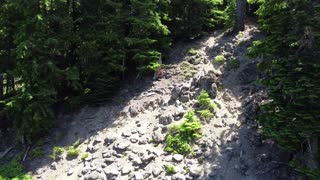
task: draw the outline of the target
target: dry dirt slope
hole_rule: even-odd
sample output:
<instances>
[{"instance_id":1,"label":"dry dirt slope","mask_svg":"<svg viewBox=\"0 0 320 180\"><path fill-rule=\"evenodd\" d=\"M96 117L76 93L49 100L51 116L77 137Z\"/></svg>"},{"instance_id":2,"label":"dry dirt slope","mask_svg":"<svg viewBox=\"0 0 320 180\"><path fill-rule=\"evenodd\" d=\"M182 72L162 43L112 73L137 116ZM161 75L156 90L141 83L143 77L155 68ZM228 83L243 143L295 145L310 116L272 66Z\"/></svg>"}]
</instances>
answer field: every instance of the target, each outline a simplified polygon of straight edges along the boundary
<instances>
[{"instance_id":1,"label":"dry dirt slope","mask_svg":"<svg viewBox=\"0 0 320 180\"><path fill-rule=\"evenodd\" d=\"M132 86L123 89L113 103L97 108L85 107L77 114L60 117L61 125L55 132L54 136L47 139L44 148L46 153L45 157L31 161L28 166L35 179L52 180L50 179L65 180L82 179L86 180L107 179L222 179L230 180L251 179L287 179L286 167L282 162L282 153L271 141L262 139L258 132L258 126L254 119L258 104L262 102L264 97L263 89L254 82L260 76L256 68L259 59L249 59L245 57L246 49L253 41L261 36L255 25L247 25L246 30L236 36L223 36L222 32L216 32L195 42L177 44L170 55L170 64L165 66L165 75L158 81L135 82ZM201 89L206 89L214 99L218 106L215 117L209 121L203 123L203 137L193 145L194 155L190 156L172 155L164 151L165 137L170 125L181 122L183 114L195 105L197 96ZM67 158L65 152L58 161L53 161L48 157L52 152L53 146L70 146L77 140L81 141L79 148L81 152L79 157L73 159ZM164 170L164 165L171 165L175 167L176 174L167 175ZM217 64L213 59L220 54L224 55L225 61ZM197 49L197 55L191 56L186 53L191 48ZM85 152L90 155L83 161L80 157Z\"/></svg>"}]
</instances>

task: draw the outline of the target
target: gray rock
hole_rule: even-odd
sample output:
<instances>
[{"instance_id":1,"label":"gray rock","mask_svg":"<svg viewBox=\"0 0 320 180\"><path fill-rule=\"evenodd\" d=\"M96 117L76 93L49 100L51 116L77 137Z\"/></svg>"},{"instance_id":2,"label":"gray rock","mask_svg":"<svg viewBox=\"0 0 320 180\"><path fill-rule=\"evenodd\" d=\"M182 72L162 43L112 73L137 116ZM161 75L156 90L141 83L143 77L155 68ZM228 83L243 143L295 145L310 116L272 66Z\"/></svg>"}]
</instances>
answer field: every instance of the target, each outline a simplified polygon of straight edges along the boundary
<instances>
[{"instance_id":1,"label":"gray rock","mask_svg":"<svg viewBox=\"0 0 320 180\"><path fill-rule=\"evenodd\" d=\"M154 177L158 177L163 171L163 169L161 168L154 168L152 171L152 173Z\"/></svg>"},{"instance_id":2,"label":"gray rock","mask_svg":"<svg viewBox=\"0 0 320 180\"><path fill-rule=\"evenodd\" d=\"M180 88L176 86L176 87L173 88L171 92L171 99L174 100L178 98L180 94L181 90Z\"/></svg>"},{"instance_id":3,"label":"gray rock","mask_svg":"<svg viewBox=\"0 0 320 180\"><path fill-rule=\"evenodd\" d=\"M71 176L73 173L73 169L71 169L67 172L67 176Z\"/></svg>"},{"instance_id":4,"label":"gray rock","mask_svg":"<svg viewBox=\"0 0 320 180\"><path fill-rule=\"evenodd\" d=\"M135 169L130 165L125 165L121 170L122 175L126 175L133 171Z\"/></svg>"},{"instance_id":5,"label":"gray rock","mask_svg":"<svg viewBox=\"0 0 320 180\"><path fill-rule=\"evenodd\" d=\"M50 165L50 169L55 170L56 170L57 166L57 164L58 163L54 162Z\"/></svg>"},{"instance_id":6,"label":"gray rock","mask_svg":"<svg viewBox=\"0 0 320 180\"><path fill-rule=\"evenodd\" d=\"M190 168L190 175L194 177L199 177L200 176L202 172L202 168L198 166L194 165L193 164Z\"/></svg>"},{"instance_id":7,"label":"gray rock","mask_svg":"<svg viewBox=\"0 0 320 180\"><path fill-rule=\"evenodd\" d=\"M87 174L90 170L91 169L87 166L83 167L83 168L81 172L82 176L83 175Z\"/></svg>"},{"instance_id":8,"label":"gray rock","mask_svg":"<svg viewBox=\"0 0 320 180\"><path fill-rule=\"evenodd\" d=\"M116 158L111 157L109 158L105 158L104 161L106 164L111 164L116 161Z\"/></svg>"},{"instance_id":9,"label":"gray rock","mask_svg":"<svg viewBox=\"0 0 320 180\"><path fill-rule=\"evenodd\" d=\"M132 159L131 162L132 162L134 166L139 166L143 164L142 160L140 159L142 158L136 157Z\"/></svg>"},{"instance_id":10,"label":"gray rock","mask_svg":"<svg viewBox=\"0 0 320 180\"><path fill-rule=\"evenodd\" d=\"M161 131L156 131L152 134L152 138L156 143L160 143L163 142L165 138L163 134L162 135Z\"/></svg>"},{"instance_id":11,"label":"gray rock","mask_svg":"<svg viewBox=\"0 0 320 180\"><path fill-rule=\"evenodd\" d=\"M131 142L127 140L125 140L120 142L119 142L114 145L114 148L118 150L125 150L130 146Z\"/></svg>"},{"instance_id":12,"label":"gray rock","mask_svg":"<svg viewBox=\"0 0 320 180\"><path fill-rule=\"evenodd\" d=\"M143 174L140 172L136 172L134 175L134 179L136 180L140 180L144 179Z\"/></svg>"},{"instance_id":13,"label":"gray rock","mask_svg":"<svg viewBox=\"0 0 320 180\"><path fill-rule=\"evenodd\" d=\"M228 101L226 102L232 101L232 99L228 91L227 91L225 92L224 92L222 96L223 100Z\"/></svg>"},{"instance_id":14,"label":"gray rock","mask_svg":"<svg viewBox=\"0 0 320 180\"><path fill-rule=\"evenodd\" d=\"M105 144L109 145L113 143L117 138L116 136L108 135L110 136L106 137L104 143L105 141Z\"/></svg>"},{"instance_id":15,"label":"gray rock","mask_svg":"<svg viewBox=\"0 0 320 180\"><path fill-rule=\"evenodd\" d=\"M159 119L159 123L163 125L167 125L171 123L172 122L172 118L171 115L167 114L162 114L164 115L160 115Z\"/></svg>"},{"instance_id":16,"label":"gray rock","mask_svg":"<svg viewBox=\"0 0 320 180\"><path fill-rule=\"evenodd\" d=\"M129 110L130 116L133 117L137 116L139 113L137 108L132 106L129 108Z\"/></svg>"},{"instance_id":17,"label":"gray rock","mask_svg":"<svg viewBox=\"0 0 320 180\"><path fill-rule=\"evenodd\" d=\"M116 166L108 166L110 167L106 167L104 170L104 172L107 176L111 177L109 176L118 176L120 173L117 168Z\"/></svg>"},{"instance_id":18,"label":"gray rock","mask_svg":"<svg viewBox=\"0 0 320 180\"><path fill-rule=\"evenodd\" d=\"M172 176L172 180L185 180L186 178L183 174L179 173L175 174Z\"/></svg>"},{"instance_id":19,"label":"gray rock","mask_svg":"<svg viewBox=\"0 0 320 180\"><path fill-rule=\"evenodd\" d=\"M130 137L132 133L129 131L124 131L122 134L123 137Z\"/></svg>"},{"instance_id":20,"label":"gray rock","mask_svg":"<svg viewBox=\"0 0 320 180\"><path fill-rule=\"evenodd\" d=\"M172 156L173 160L174 160L178 162L181 162L183 159L183 155L179 154L175 154L174 156L173 154L173 158Z\"/></svg>"},{"instance_id":21,"label":"gray rock","mask_svg":"<svg viewBox=\"0 0 320 180\"><path fill-rule=\"evenodd\" d=\"M189 101L190 99L190 97L189 93L187 93L180 96L180 101L183 103L185 103Z\"/></svg>"}]
</instances>

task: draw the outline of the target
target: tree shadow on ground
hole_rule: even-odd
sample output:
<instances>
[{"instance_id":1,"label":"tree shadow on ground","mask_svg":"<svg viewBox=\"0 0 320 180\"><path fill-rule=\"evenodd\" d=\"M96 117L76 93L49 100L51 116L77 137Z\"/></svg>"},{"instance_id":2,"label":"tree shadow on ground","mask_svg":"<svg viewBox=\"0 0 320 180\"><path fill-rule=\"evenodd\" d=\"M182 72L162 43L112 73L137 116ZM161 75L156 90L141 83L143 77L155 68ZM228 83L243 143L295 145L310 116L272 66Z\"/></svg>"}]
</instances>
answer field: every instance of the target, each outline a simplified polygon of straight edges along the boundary
<instances>
[{"instance_id":1,"label":"tree shadow on ground","mask_svg":"<svg viewBox=\"0 0 320 180\"><path fill-rule=\"evenodd\" d=\"M257 65L263 59L248 59L246 56L247 48L251 46L253 41L264 37L254 25L249 23L245 27L251 29L244 31L244 42L239 41L239 34L235 34L218 37L215 41L214 46L206 48L206 54L211 59L220 54L224 54L227 58L223 65L213 62L213 65L216 69L221 68L222 72L220 79L221 84L219 86L223 96L230 96L239 102L237 109L240 114L233 114L234 109L230 108L231 115L216 119L214 120L222 121L228 118L236 118L235 122L231 124L224 124L228 128L222 132L218 141L212 152L214 155L218 154L218 156L213 158L213 167L204 167L206 179L225 179L227 180L240 179L275 180L294 179L292 175L292 169L287 165L290 155L278 147L272 140L266 139L261 135L261 128L258 124L256 119L259 106L262 102L266 100L266 89L256 82L263 75L257 69ZM237 59L240 63L239 67L231 69L226 68L231 59ZM225 103L229 99L225 98Z\"/></svg>"}]
</instances>

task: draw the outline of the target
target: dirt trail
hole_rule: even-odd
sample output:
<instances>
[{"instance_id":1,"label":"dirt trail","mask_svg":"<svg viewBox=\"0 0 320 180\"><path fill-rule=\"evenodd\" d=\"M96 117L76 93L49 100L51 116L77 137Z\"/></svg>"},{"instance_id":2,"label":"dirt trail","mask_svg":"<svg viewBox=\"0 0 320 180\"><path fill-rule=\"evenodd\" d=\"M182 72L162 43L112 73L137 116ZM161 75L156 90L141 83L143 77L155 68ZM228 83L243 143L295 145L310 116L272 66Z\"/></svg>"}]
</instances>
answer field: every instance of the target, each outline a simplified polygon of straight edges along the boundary
<instances>
[{"instance_id":1,"label":"dirt trail","mask_svg":"<svg viewBox=\"0 0 320 180\"><path fill-rule=\"evenodd\" d=\"M216 32L195 42L189 43L178 43L170 55L170 63L166 65L164 77L157 81L136 82L134 86L123 89L113 103L99 108L83 108L78 114L60 117L60 126L55 132L54 136L46 139L44 147L46 156L32 161L28 164L29 169L36 179L52 180L97 179L222 179L230 180L253 179L287 179L286 167L283 162L283 153L271 141L262 139L259 133L255 117L259 102L263 102L264 96L263 88L254 83L260 75L256 68L256 64L260 62L260 59L249 59L244 55L252 41L261 38L261 34L254 25L247 25L245 31L236 36L224 36L222 32ZM203 132L203 137L193 145L194 155L184 157L167 153L163 150L165 145L165 138L168 128L172 124L181 122L183 114L194 106L196 97L202 88L207 89L219 107L213 119L204 123ZM52 151L53 146L70 146L79 139L81 143L79 148L81 152L78 158L68 159L65 152L59 161L52 161L48 156ZM164 165L174 165L176 173L168 176L164 171ZM214 62L214 58L220 54L224 55L225 61L221 63ZM197 55L190 56L186 53L189 48L197 49ZM84 162L80 158L85 151L89 156Z\"/></svg>"}]
</instances>

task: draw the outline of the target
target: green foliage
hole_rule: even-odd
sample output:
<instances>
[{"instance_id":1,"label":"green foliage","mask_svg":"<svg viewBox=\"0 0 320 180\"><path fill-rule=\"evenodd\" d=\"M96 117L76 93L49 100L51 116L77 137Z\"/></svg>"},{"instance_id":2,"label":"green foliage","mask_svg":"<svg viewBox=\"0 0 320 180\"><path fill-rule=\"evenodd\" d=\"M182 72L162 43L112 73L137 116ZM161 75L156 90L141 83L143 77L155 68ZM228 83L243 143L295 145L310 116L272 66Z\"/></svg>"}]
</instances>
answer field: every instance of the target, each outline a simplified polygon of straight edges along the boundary
<instances>
[{"instance_id":1,"label":"green foliage","mask_svg":"<svg viewBox=\"0 0 320 180\"><path fill-rule=\"evenodd\" d=\"M32 159L42 157L44 154L43 149L39 146L36 147L30 151L30 155Z\"/></svg>"},{"instance_id":2,"label":"green foliage","mask_svg":"<svg viewBox=\"0 0 320 180\"><path fill-rule=\"evenodd\" d=\"M229 69L236 69L240 67L240 61L237 59L231 59L227 61L227 63L226 68Z\"/></svg>"},{"instance_id":3,"label":"green foliage","mask_svg":"<svg viewBox=\"0 0 320 180\"><path fill-rule=\"evenodd\" d=\"M68 150L67 151L67 157L71 158L75 158L79 156L80 150L75 148L76 147L70 146Z\"/></svg>"},{"instance_id":4,"label":"green foliage","mask_svg":"<svg viewBox=\"0 0 320 180\"><path fill-rule=\"evenodd\" d=\"M89 154L88 153L84 153L83 155L82 153L81 160L84 161L87 157L88 159Z\"/></svg>"},{"instance_id":5,"label":"green foliage","mask_svg":"<svg viewBox=\"0 0 320 180\"><path fill-rule=\"evenodd\" d=\"M259 68L265 73L265 78L260 81L269 88L269 97L272 101L262 106L258 120L262 126L265 135L276 140L279 145L292 152L303 151L303 147L306 146L306 142L312 139L319 139L320 135L319 125L320 113L319 101L320 95L320 63L319 59L320 51L320 3L317 1L311 1L299 0L295 1L275 0L260 0L261 5L257 12L261 27L269 36L259 41L254 42L253 46L249 50L249 56L263 56L266 60L259 64ZM308 169L308 160L305 158L299 162L299 167L296 162L293 164L299 172L305 173L310 178L316 178L312 172L316 172L316 169ZM314 161L320 162L316 158Z\"/></svg>"},{"instance_id":6,"label":"green foliage","mask_svg":"<svg viewBox=\"0 0 320 180\"><path fill-rule=\"evenodd\" d=\"M199 115L200 119L206 120L210 119L214 117L214 115L210 110L206 109L202 110L197 111L198 115Z\"/></svg>"},{"instance_id":7,"label":"green foliage","mask_svg":"<svg viewBox=\"0 0 320 180\"><path fill-rule=\"evenodd\" d=\"M200 109L206 109L212 111L214 111L217 107L217 105L213 102L208 93L204 90L203 89L200 93L200 94L197 98L197 100L200 106Z\"/></svg>"},{"instance_id":8,"label":"green foliage","mask_svg":"<svg viewBox=\"0 0 320 180\"><path fill-rule=\"evenodd\" d=\"M53 151L51 155L50 154L50 158L53 160L56 160L57 158L57 156L59 156L63 154L65 150L63 147L59 147L55 146L53 149Z\"/></svg>"},{"instance_id":9,"label":"green foliage","mask_svg":"<svg viewBox=\"0 0 320 180\"><path fill-rule=\"evenodd\" d=\"M165 165L164 168L167 175L168 175L176 173L175 167L172 165Z\"/></svg>"},{"instance_id":10,"label":"green foliage","mask_svg":"<svg viewBox=\"0 0 320 180\"><path fill-rule=\"evenodd\" d=\"M18 158L15 158L6 164L0 166L0 180L32 180L32 177L24 173L24 169L23 165L19 163Z\"/></svg>"},{"instance_id":11,"label":"green foliage","mask_svg":"<svg viewBox=\"0 0 320 180\"><path fill-rule=\"evenodd\" d=\"M225 57L222 55L217 55L214 60L216 61L214 62L221 63L225 60Z\"/></svg>"},{"instance_id":12,"label":"green foliage","mask_svg":"<svg viewBox=\"0 0 320 180\"><path fill-rule=\"evenodd\" d=\"M186 52L190 55L192 55L192 56L197 54L197 51L194 49L192 48L190 49Z\"/></svg>"},{"instance_id":13,"label":"green foliage","mask_svg":"<svg viewBox=\"0 0 320 180\"><path fill-rule=\"evenodd\" d=\"M177 153L185 155L191 153L192 151L192 147L191 149L190 143L195 141L201 138L201 131L202 125L199 120L195 115L193 111L190 111L186 113L184 117L186 119L179 125L177 125L170 127L170 133L167 137L166 142L165 151L170 152L177 154Z\"/></svg>"},{"instance_id":14,"label":"green foliage","mask_svg":"<svg viewBox=\"0 0 320 180\"><path fill-rule=\"evenodd\" d=\"M180 68L183 72L186 77L190 78L194 76L198 71L198 69L193 65L188 62L184 61L186 62L182 62L180 65Z\"/></svg>"},{"instance_id":15,"label":"green foliage","mask_svg":"<svg viewBox=\"0 0 320 180\"><path fill-rule=\"evenodd\" d=\"M187 0L183 1L179 0L172 0L168 9L170 19L168 21L168 26L174 38L183 38L188 37L186 38L195 37L201 35L201 31L205 30L209 30L223 24L227 17L224 11L225 6L223 0Z\"/></svg>"}]
</instances>

